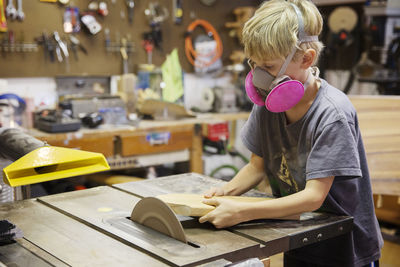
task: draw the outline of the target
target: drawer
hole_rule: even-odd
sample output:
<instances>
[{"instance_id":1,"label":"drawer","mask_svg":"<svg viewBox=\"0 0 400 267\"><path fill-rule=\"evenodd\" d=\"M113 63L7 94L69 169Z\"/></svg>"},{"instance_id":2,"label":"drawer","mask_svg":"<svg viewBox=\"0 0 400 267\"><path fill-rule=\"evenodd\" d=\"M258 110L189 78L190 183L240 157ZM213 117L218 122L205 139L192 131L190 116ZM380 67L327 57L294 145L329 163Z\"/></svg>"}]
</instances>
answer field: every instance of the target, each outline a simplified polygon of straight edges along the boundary
<instances>
[{"instance_id":1,"label":"drawer","mask_svg":"<svg viewBox=\"0 0 400 267\"><path fill-rule=\"evenodd\" d=\"M127 156L149 154L168 152L186 149L191 149L193 142L193 125L185 125L181 127L170 127L135 131L130 134L126 134L119 136L121 143L121 156Z\"/></svg>"},{"instance_id":2,"label":"drawer","mask_svg":"<svg viewBox=\"0 0 400 267\"><path fill-rule=\"evenodd\" d=\"M92 152L102 153L105 157L109 157L114 155L114 151L113 136L90 137L86 135L82 137L78 137L73 135L66 135L66 138L62 139L58 138L53 138L49 137L49 138L44 137L39 139L43 141L46 141L49 145L77 149Z\"/></svg>"}]
</instances>

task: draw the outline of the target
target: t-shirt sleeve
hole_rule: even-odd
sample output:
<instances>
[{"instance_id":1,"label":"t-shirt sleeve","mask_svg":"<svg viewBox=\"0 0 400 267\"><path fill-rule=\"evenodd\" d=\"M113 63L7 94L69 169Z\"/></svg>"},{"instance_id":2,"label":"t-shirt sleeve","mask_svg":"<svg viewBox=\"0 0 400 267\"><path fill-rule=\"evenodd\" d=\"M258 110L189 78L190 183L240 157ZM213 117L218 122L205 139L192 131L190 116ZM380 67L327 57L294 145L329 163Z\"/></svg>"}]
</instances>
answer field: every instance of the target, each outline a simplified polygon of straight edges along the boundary
<instances>
[{"instance_id":1,"label":"t-shirt sleeve","mask_svg":"<svg viewBox=\"0 0 400 267\"><path fill-rule=\"evenodd\" d=\"M254 105L252 110L248 119L242 128L241 133L241 139L244 145L253 153L261 157L263 156L262 153L260 142L261 138L261 131L259 118L260 116L259 112L259 108L255 105Z\"/></svg>"},{"instance_id":2,"label":"t-shirt sleeve","mask_svg":"<svg viewBox=\"0 0 400 267\"><path fill-rule=\"evenodd\" d=\"M335 179L342 179L357 178L362 176L362 173L360 165L360 159L357 145L358 143L357 137L352 134L356 131L352 130L355 126L344 119L341 119L325 126L315 139L307 161L306 172L306 180L318 178L322 178L331 176L335 176Z\"/></svg>"}]
</instances>

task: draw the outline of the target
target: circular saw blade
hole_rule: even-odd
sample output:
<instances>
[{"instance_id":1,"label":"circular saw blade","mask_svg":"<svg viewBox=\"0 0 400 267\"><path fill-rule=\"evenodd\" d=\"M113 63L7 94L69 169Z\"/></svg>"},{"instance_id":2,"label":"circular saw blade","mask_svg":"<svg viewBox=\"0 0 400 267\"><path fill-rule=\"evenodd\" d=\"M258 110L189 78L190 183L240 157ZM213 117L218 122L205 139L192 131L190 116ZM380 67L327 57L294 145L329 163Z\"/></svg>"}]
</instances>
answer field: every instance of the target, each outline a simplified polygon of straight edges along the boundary
<instances>
[{"instance_id":1,"label":"circular saw blade","mask_svg":"<svg viewBox=\"0 0 400 267\"><path fill-rule=\"evenodd\" d=\"M161 200L157 198L153 197L147 197L140 200L135 206L132 212L131 216L131 220L141 224L159 232L160 232L180 241L187 243L187 239L182 226L178 219L170 207Z\"/></svg>"},{"instance_id":2,"label":"circular saw blade","mask_svg":"<svg viewBox=\"0 0 400 267\"><path fill-rule=\"evenodd\" d=\"M358 18L357 14L352 8L348 7L337 7L330 15L328 19L328 25L331 31L335 33L337 33L341 31L341 30L345 30L349 32L353 30L355 27L357 23Z\"/></svg>"}]
</instances>

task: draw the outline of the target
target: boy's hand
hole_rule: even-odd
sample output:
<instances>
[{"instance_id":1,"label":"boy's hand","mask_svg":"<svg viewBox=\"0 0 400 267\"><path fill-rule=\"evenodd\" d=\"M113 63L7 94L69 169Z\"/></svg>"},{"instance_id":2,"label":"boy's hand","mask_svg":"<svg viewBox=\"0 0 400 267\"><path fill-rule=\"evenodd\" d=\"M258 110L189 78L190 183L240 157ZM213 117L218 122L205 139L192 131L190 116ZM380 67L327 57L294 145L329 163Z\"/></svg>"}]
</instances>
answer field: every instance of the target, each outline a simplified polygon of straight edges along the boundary
<instances>
[{"instance_id":1,"label":"boy's hand","mask_svg":"<svg viewBox=\"0 0 400 267\"><path fill-rule=\"evenodd\" d=\"M216 228L223 228L238 224L243 221L243 219L240 214L243 207L242 203L235 201L227 199L219 199L213 198L211 199L207 199L203 201L204 204L211 205L216 207L214 210L199 218L199 222L202 223L208 221L215 225Z\"/></svg>"},{"instance_id":2,"label":"boy's hand","mask_svg":"<svg viewBox=\"0 0 400 267\"><path fill-rule=\"evenodd\" d=\"M224 189L221 187L214 187L210 188L205 194L204 192L204 197L206 198L210 198L214 196L224 196L225 192L224 194Z\"/></svg>"}]
</instances>

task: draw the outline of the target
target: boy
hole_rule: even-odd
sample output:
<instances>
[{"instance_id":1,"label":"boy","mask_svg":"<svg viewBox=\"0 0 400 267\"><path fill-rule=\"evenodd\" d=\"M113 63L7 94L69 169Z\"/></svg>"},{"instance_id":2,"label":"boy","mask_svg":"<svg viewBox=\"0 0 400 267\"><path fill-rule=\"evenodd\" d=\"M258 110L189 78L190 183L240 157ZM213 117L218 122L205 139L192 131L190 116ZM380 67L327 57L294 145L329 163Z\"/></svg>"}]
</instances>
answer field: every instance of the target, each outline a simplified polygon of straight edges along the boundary
<instances>
[{"instance_id":1,"label":"boy","mask_svg":"<svg viewBox=\"0 0 400 267\"><path fill-rule=\"evenodd\" d=\"M318 210L339 214L354 216L353 232L285 253L284 260L285 266L369 266L374 263L379 264L380 252L383 243L374 209L368 168L355 110L348 98L340 91L318 77L318 72L311 68L317 60L322 47L317 37L322 29L322 18L318 10L312 2L305 0L271 0L263 4L245 25L243 31L244 48L252 69L246 80L246 92L255 105L242 131L242 141L252 153L251 161L228 183L221 188L212 188L205 195L206 199L204 203L216 206L215 210L200 218L200 222L210 221L218 228L227 227L245 221L263 218L276 218ZM240 195L253 187L266 177L269 181L272 191L276 199L255 203L239 203L227 200L215 200L211 196L228 195Z\"/></svg>"}]
</instances>

